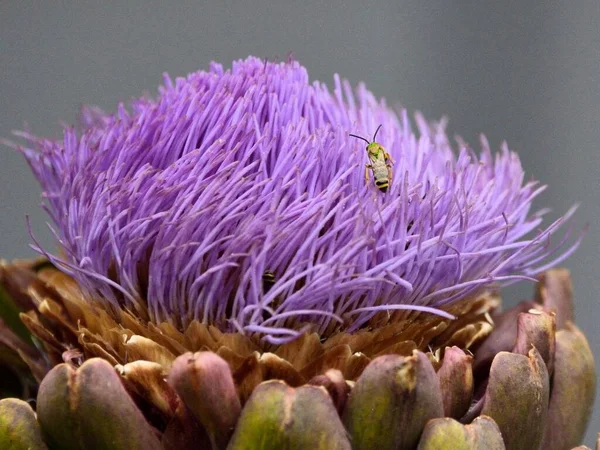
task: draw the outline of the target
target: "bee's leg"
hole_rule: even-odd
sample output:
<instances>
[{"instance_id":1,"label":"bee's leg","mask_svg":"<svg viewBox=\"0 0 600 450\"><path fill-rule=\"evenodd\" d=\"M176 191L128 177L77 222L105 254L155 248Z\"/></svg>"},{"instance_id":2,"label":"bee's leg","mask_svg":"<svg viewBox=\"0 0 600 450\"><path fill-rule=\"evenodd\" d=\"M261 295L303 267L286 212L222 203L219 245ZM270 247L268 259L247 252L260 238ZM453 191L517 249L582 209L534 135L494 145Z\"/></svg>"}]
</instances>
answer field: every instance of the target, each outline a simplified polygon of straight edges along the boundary
<instances>
[{"instance_id":1,"label":"bee's leg","mask_svg":"<svg viewBox=\"0 0 600 450\"><path fill-rule=\"evenodd\" d=\"M390 186L392 184L393 176L393 169L391 165L388 165L388 174L389 182Z\"/></svg>"},{"instance_id":2,"label":"bee's leg","mask_svg":"<svg viewBox=\"0 0 600 450\"><path fill-rule=\"evenodd\" d=\"M373 168L372 167L371 165L367 164L365 166L365 180L367 184L368 184L370 180L369 173L369 169Z\"/></svg>"},{"instance_id":3,"label":"bee's leg","mask_svg":"<svg viewBox=\"0 0 600 450\"><path fill-rule=\"evenodd\" d=\"M391 157L389 153L385 152L384 153L384 157L386 161L386 163L390 165L394 163L394 162Z\"/></svg>"}]
</instances>

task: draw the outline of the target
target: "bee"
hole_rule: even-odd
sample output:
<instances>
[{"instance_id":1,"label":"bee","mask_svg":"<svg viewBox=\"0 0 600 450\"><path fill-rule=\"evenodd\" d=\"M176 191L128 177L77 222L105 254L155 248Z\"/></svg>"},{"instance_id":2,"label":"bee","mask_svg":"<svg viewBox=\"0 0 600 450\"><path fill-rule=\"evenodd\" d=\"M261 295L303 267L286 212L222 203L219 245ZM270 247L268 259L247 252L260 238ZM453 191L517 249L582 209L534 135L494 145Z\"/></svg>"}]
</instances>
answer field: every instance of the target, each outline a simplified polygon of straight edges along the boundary
<instances>
[{"instance_id":1,"label":"bee","mask_svg":"<svg viewBox=\"0 0 600 450\"><path fill-rule=\"evenodd\" d=\"M407 234L409 233L412 228L414 224L414 221L412 220L411 219L407 226ZM410 242L407 241L405 245L405 252L410 246Z\"/></svg>"},{"instance_id":2,"label":"bee","mask_svg":"<svg viewBox=\"0 0 600 450\"><path fill-rule=\"evenodd\" d=\"M367 143L366 149L370 163L371 164L366 164L365 173L365 179L368 184L369 182L369 169L372 171L375 184L380 191L386 192L392 180L392 160L390 155L386 152L384 147L375 141L377 134L382 125L379 125L375 132L375 133L371 142L361 136L350 134L350 136L363 140Z\"/></svg>"},{"instance_id":3,"label":"bee","mask_svg":"<svg viewBox=\"0 0 600 450\"><path fill-rule=\"evenodd\" d=\"M265 271L262 276L262 281L263 293L267 293L275 283L276 279L274 273L271 271Z\"/></svg>"}]
</instances>

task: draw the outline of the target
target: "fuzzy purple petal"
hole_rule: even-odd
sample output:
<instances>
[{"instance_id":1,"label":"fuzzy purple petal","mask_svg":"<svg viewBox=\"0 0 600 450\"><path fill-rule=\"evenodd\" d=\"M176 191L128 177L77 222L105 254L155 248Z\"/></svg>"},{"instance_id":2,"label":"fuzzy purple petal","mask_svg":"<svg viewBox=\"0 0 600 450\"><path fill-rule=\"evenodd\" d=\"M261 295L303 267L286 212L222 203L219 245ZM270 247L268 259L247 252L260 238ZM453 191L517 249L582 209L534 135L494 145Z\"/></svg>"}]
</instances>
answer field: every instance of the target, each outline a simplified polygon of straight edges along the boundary
<instances>
[{"instance_id":1,"label":"fuzzy purple petal","mask_svg":"<svg viewBox=\"0 0 600 450\"><path fill-rule=\"evenodd\" d=\"M543 228L542 214L530 214L531 203L544 189L534 182L526 182L518 156L505 146L494 156L483 136L479 156L459 141L458 153L453 150L441 124L431 125L417 115L418 134L414 132L405 111L395 114L361 85L355 91L336 75L332 94L323 83L310 83L306 70L296 62L274 64L251 58L235 62L231 71L213 63L209 69L173 81L166 76L157 99L143 98L133 101L129 111L122 104L112 116L92 107L81 111L81 130L66 128L60 142L20 133L29 143L22 150L43 187L46 207L57 227L56 235L67 256L60 266L78 280L92 301L125 307L158 322L167 320L182 329L194 319L229 330L257 333L274 342L290 340L310 323L319 331L336 329L357 330L379 311L409 309L445 315L438 308L495 284L529 278L563 256L550 246L550 238L572 213ZM378 139L394 160L394 179L385 195L364 179L365 144L348 133L370 136L381 123ZM264 291L262 277L267 270L275 274L275 284Z\"/></svg>"}]
</instances>

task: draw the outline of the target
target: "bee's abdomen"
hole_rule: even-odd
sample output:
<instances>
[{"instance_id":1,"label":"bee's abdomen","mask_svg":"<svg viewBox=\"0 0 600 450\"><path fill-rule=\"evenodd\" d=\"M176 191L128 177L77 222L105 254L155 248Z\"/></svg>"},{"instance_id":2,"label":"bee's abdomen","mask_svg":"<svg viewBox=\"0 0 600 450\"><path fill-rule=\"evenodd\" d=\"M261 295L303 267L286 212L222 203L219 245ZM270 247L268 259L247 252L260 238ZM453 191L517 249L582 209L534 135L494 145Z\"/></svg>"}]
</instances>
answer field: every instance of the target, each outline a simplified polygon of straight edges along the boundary
<instances>
[{"instance_id":1,"label":"bee's abdomen","mask_svg":"<svg viewBox=\"0 0 600 450\"><path fill-rule=\"evenodd\" d=\"M270 289L275 283L276 279L274 273L271 271L265 271L262 277L263 291L263 293L267 293Z\"/></svg>"},{"instance_id":2,"label":"bee's abdomen","mask_svg":"<svg viewBox=\"0 0 600 450\"><path fill-rule=\"evenodd\" d=\"M383 192L386 192L389 186L389 181L386 179L380 179L375 181L377 188Z\"/></svg>"}]
</instances>

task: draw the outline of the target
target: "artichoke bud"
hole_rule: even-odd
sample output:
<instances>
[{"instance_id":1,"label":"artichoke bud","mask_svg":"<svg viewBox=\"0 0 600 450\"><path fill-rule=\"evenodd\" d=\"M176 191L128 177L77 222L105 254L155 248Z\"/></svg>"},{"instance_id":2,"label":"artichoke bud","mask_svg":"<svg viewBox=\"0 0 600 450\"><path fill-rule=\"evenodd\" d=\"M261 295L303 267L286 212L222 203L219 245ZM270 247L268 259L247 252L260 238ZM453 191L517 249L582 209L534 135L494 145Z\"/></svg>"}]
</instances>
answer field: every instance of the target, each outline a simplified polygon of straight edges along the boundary
<instances>
[{"instance_id":1,"label":"artichoke bud","mask_svg":"<svg viewBox=\"0 0 600 450\"><path fill-rule=\"evenodd\" d=\"M531 348L527 356L505 352L501 352L495 357L491 367L488 384L483 402L482 414L489 416L497 423L503 437L507 450L524 450L539 449L542 441L548 407L549 387L548 372L545 364L539 353L535 348Z\"/></svg>"},{"instance_id":2,"label":"artichoke bud","mask_svg":"<svg viewBox=\"0 0 600 450\"><path fill-rule=\"evenodd\" d=\"M212 352L199 352L193 354L189 352L178 357L174 362L168 377L168 383L173 387L185 404L200 423L204 426L207 431L214 449L225 448L240 414L241 406L229 365L221 358Z\"/></svg>"},{"instance_id":3,"label":"artichoke bud","mask_svg":"<svg viewBox=\"0 0 600 450\"><path fill-rule=\"evenodd\" d=\"M100 449L113 450L159 450L161 447L155 431L148 423L123 386L119 376L110 364L101 359L95 358L87 361L76 371L66 364L61 364L52 369L41 383L37 400L38 419L48 443L53 447L68 450Z\"/></svg>"},{"instance_id":4,"label":"artichoke bud","mask_svg":"<svg viewBox=\"0 0 600 450\"><path fill-rule=\"evenodd\" d=\"M0 448L10 450L46 450L47 448L43 440L42 434L34 412L28 403L17 399L2 399L0 402Z\"/></svg>"},{"instance_id":5,"label":"artichoke bud","mask_svg":"<svg viewBox=\"0 0 600 450\"><path fill-rule=\"evenodd\" d=\"M423 353L416 351L409 357L393 355L382 356L373 360L358 379L350 394L344 413L344 422L351 437L354 449L383 449L413 448L417 445L424 426L430 419L444 417L444 408L439 381L429 359Z\"/></svg>"},{"instance_id":6,"label":"artichoke bud","mask_svg":"<svg viewBox=\"0 0 600 450\"><path fill-rule=\"evenodd\" d=\"M449 418L443 418L430 420L424 430L421 439L419 443L418 450L504 450L505 446L499 429L496 423L490 418L486 416L479 416L470 424L464 425L453 419Z\"/></svg>"},{"instance_id":7,"label":"artichoke bud","mask_svg":"<svg viewBox=\"0 0 600 450\"><path fill-rule=\"evenodd\" d=\"M549 376L552 376L554 365L556 324L554 313L549 313L536 309L532 309L525 313L518 314L517 323L517 338L513 352L523 355L527 355L533 345L534 346L546 364Z\"/></svg>"},{"instance_id":8,"label":"artichoke bud","mask_svg":"<svg viewBox=\"0 0 600 450\"><path fill-rule=\"evenodd\" d=\"M472 400L474 384L472 368L472 356L468 355L458 347L448 347L445 351L441 366L437 373L440 385L444 407L444 416L457 419L461 417L467 412Z\"/></svg>"},{"instance_id":9,"label":"artichoke bud","mask_svg":"<svg viewBox=\"0 0 600 450\"><path fill-rule=\"evenodd\" d=\"M567 322L564 329L559 330L556 334L556 346L552 389L549 402L548 419L542 449L555 449L567 448L579 444L583 438L591 413L595 396L596 380L594 359L592 353L585 337L575 326Z\"/></svg>"},{"instance_id":10,"label":"artichoke bud","mask_svg":"<svg viewBox=\"0 0 600 450\"><path fill-rule=\"evenodd\" d=\"M351 450L351 446L338 414L324 387L306 385L299 388L293 388L280 381L268 381L261 384L256 388L244 407L228 450L277 450L281 449L298 450L308 449L321 450Z\"/></svg>"},{"instance_id":11,"label":"artichoke bud","mask_svg":"<svg viewBox=\"0 0 600 450\"><path fill-rule=\"evenodd\" d=\"M527 181L519 159L506 145L496 156L483 135L479 155L462 141L454 153L442 123L433 125L417 114L417 132L404 109L398 115L363 86L354 92L350 83L336 76L332 90L311 78L297 61L274 63L251 57L226 68L219 64L176 80L166 77L156 100L145 96L111 114L92 107L83 107L80 127L65 127L62 139L41 139L28 132L19 134L22 144L13 144L27 159L42 187L45 206L54 222L60 252L51 255L31 236L43 261L0 263L0 392L5 395L37 396L37 414L24 402L0 401L0 448L192 450L196 448L219 449L498 449L566 450L581 443L593 404L596 383L594 361L585 337L573 326L572 286L567 269L548 269L570 255L582 238L567 246L568 236L552 249L544 245L575 212L574 207L553 224L542 224L542 214L530 213L533 199L544 190ZM501 313L499 285L538 276L536 298Z\"/></svg>"}]
</instances>

